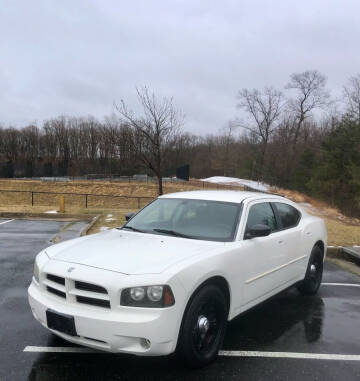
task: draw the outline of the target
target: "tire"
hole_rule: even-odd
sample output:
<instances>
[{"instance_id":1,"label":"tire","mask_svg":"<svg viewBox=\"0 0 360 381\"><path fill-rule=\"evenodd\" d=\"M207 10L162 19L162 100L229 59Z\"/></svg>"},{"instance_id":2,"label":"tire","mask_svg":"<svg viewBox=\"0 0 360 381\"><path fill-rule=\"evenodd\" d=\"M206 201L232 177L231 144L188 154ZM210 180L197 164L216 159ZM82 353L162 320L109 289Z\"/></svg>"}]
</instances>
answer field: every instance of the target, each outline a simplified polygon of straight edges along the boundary
<instances>
[{"instance_id":1,"label":"tire","mask_svg":"<svg viewBox=\"0 0 360 381\"><path fill-rule=\"evenodd\" d=\"M319 246L314 246L311 253L307 269L304 280L300 283L297 287L300 293L304 295L315 295L317 292L321 284L323 271L323 252Z\"/></svg>"},{"instance_id":2,"label":"tire","mask_svg":"<svg viewBox=\"0 0 360 381\"><path fill-rule=\"evenodd\" d=\"M207 285L200 289L191 300L185 312L179 337L177 349L177 355L184 361L186 365L192 368L198 368L209 364L215 360L224 338L227 324L228 308L225 296L219 288L213 285Z\"/></svg>"}]
</instances>

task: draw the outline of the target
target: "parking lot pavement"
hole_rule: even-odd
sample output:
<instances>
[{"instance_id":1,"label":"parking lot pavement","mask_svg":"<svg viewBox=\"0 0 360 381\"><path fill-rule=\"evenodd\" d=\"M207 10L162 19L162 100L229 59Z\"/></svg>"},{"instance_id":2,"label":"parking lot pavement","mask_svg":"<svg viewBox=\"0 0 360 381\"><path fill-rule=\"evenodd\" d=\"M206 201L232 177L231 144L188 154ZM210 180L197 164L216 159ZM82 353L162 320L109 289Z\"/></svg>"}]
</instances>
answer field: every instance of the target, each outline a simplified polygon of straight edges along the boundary
<instances>
[{"instance_id":1,"label":"parking lot pavement","mask_svg":"<svg viewBox=\"0 0 360 381\"><path fill-rule=\"evenodd\" d=\"M124 380L129 379L160 380L217 380L221 379L228 380L359 380L360 373L360 278L344 271L332 264L326 262L323 283L317 297L301 297L294 288L284 292L231 322L229 326L222 353L214 364L201 370L188 370L172 356L161 358L140 358L132 356L93 352L66 342L51 334L33 319L27 301L27 287L31 278L34 257L66 223L53 221L0 221L0 380L55 380Z\"/></svg>"}]
</instances>

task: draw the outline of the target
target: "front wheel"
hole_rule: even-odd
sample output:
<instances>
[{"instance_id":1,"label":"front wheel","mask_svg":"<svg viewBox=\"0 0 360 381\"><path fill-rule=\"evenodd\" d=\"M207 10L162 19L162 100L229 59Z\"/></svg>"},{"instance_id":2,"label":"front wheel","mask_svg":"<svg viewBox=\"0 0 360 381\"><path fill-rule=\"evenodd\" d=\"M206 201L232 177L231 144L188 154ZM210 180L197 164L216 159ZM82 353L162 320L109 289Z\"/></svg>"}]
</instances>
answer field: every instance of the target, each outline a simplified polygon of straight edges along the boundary
<instances>
[{"instance_id":1,"label":"front wheel","mask_svg":"<svg viewBox=\"0 0 360 381\"><path fill-rule=\"evenodd\" d=\"M213 285L208 285L200 289L190 302L183 319L182 328L180 334L177 352L184 361L185 359L186 364L192 367L200 367L209 364L215 359L223 341L226 331L228 308L224 294L219 288Z\"/></svg>"},{"instance_id":2,"label":"front wheel","mask_svg":"<svg viewBox=\"0 0 360 381\"><path fill-rule=\"evenodd\" d=\"M323 271L323 255L322 251L318 246L314 246L311 253L307 269L304 280L298 285L298 289L302 294L307 295L312 295L316 294L321 284Z\"/></svg>"}]
</instances>

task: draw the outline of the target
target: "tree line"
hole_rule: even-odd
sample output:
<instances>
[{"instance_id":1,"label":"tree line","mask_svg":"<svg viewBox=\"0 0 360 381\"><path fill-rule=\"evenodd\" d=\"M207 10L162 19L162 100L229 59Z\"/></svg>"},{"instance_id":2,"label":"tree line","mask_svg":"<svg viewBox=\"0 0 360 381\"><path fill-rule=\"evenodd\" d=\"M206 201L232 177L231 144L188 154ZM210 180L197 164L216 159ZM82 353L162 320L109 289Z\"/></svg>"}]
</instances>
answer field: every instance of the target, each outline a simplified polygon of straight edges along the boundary
<instances>
[{"instance_id":1,"label":"tree line","mask_svg":"<svg viewBox=\"0 0 360 381\"><path fill-rule=\"evenodd\" d=\"M297 190L327 201L349 216L360 216L360 75L351 77L344 87L342 100L331 99L325 76L315 70L292 74L287 85L282 89L267 87L263 89L240 89L236 98L236 104L242 116L231 121L217 133L202 136L183 131L184 115L174 105L172 98L160 98L145 87L136 90L142 112L135 113L123 99L115 105L115 113L101 121L91 117L59 117L46 120L41 127L29 125L22 128L0 127L0 177L77 176L88 174L122 175L127 176L137 173L147 173L158 178L159 194L162 194L162 176L173 176L178 165L190 164L191 177L201 178L219 175L252 179L282 187Z\"/></svg>"}]
</instances>

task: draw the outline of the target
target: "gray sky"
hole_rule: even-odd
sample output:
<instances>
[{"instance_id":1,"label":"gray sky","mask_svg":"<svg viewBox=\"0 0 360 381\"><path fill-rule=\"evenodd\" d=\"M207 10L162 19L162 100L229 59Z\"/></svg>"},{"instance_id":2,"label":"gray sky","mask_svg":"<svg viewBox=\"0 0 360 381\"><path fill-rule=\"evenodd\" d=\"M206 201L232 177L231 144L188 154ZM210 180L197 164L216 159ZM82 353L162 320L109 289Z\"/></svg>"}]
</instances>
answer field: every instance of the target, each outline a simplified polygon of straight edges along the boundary
<instances>
[{"instance_id":1,"label":"gray sky","mask_svg":"<svg viewBox=\"0 0 360 381\"><path fill-rule=\"evenodd\" d=\"M34 121L40 126L44 119L60 115L85 116L91 114L100 119L113 112L113 102L122 98L135 107L135 86L147 85L159 95L173 96L176 104L186 115L186 130L201 133L216 132L237 114L235 96L238 89L245 87L252 88L272 85L283 88L292 72L317 69L326 75L333 96L341 96L341 87L350 76L360 72L360 26L359 22L360 4L358 0L294 0L273 1L258 0L186 1L164 0L129 1L111 0L0 0L0 124L20 126Z\"/></svg>"}]
</instances>

